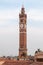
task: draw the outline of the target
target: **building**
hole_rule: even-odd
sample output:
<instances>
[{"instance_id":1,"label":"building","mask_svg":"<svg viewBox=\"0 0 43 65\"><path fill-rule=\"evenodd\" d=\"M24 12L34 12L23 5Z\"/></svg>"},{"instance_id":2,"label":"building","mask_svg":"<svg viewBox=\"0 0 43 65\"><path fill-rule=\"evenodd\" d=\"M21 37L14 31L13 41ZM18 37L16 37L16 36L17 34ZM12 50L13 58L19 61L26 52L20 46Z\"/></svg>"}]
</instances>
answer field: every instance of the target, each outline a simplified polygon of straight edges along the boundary
<instances>
[{"instance_id":1,"label":"building","mask_svg":"<svg viewBox=\"0 0 43 65\"><path fill-rule=\"evenodd\" d=\"M39 62L43 62L43 50L42 52L39 48L38 51L35 52L35 56L33 57L35 57L35 61Z\"/></svg>"},{"instance_id":2,"label":"building","mask_svg":"<svg viewBox=\"0 0 43 65\"><path fill-rule=\"evenodd\" d=\"M27 26L26 28L27 24L27 20L26 22L27 18L27 15L25 13L25 8L23 6L21 9L21 13L19 15L19 58L27 58Z\"/></svg>"},{"instance_id":3,"label":"building","mask_svg":"<svg viewBox=\"0 0 43 65\"><path fill-rule=\"evenodd\" d=\"M34 62L29 65L43 65L43 53L39 48L35 53L34 58Z\"/></svg>"}]
</instances>

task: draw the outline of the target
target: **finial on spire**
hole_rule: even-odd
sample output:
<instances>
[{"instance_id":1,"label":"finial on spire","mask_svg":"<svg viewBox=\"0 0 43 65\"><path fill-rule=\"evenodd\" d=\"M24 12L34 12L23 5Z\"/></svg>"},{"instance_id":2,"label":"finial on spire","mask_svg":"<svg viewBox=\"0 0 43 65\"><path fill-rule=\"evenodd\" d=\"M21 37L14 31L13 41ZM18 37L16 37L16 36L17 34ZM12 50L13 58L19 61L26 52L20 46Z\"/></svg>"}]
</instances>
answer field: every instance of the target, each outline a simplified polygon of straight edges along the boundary
<instances>
[{"instance_id":1,"label":"finial on spire","mask_svg":"<svg viewBox=\"0 0 43 65\"><path fill-rule=\"evenodd\" d=\"M22 8L24 8L24 5L22 3Z\"/></svg>"}]
</instances>

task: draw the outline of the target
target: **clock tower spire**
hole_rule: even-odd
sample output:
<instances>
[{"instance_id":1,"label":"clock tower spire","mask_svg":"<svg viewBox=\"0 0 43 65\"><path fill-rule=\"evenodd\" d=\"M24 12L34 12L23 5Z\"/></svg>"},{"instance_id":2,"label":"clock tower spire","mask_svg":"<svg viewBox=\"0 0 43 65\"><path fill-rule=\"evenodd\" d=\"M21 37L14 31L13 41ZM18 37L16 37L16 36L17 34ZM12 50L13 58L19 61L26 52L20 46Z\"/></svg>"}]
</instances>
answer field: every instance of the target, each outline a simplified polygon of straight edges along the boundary
<instances>
[{"instance_id":1,"label":"clock tower spire","mask_svg":"<svg viewBox=\"0 0 43 65\"><path fill-rule=\"evenodd\" d=\"M27 21L26 22L27 18L27 15L25 13L25 9L22 5L21 12L19 15L19 58L26 58L27 56L27 23L26 25Z\"/></svg>"}]
</instances>

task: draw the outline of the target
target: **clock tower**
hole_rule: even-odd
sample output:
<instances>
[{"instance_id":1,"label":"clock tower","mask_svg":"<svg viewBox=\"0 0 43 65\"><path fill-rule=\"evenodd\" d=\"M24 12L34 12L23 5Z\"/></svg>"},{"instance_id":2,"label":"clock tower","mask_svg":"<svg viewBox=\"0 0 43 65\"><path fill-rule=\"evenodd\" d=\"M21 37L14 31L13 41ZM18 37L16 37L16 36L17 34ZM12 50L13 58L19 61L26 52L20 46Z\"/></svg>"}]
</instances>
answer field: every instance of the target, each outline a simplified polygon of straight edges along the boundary
<instances>
[{"instance_id":1,"label":"clock tower","mask_svg":"<svg viewBox=\"0 0 43 65\"><path fill-rule=\"evenodd\" d=\"M27 58L27 24L26 19L27 21L27 15L25 13L25 8L23 6L21 9L21 13L19 15L19 58Z\"/></svg>"}]
</instances>

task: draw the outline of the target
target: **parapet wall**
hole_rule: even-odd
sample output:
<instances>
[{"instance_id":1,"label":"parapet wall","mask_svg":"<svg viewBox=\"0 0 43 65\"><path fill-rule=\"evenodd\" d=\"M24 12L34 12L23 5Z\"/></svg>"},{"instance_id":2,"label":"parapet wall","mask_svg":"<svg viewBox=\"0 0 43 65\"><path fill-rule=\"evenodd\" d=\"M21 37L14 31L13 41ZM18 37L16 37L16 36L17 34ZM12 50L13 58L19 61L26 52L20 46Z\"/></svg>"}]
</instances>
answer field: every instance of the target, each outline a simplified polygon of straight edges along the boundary
<instances>
[{"instance_id":1,"label":"parapet wall","mask_svg":"<svg viewBox=\"0 0 43 65\"><path fill-rule=\"evenodd\" d=\"M18 61L6 61L2 64L5 65L29 65L30 63L30 62L25 60L22 60Z\"/></svg>"}]
</instances>

